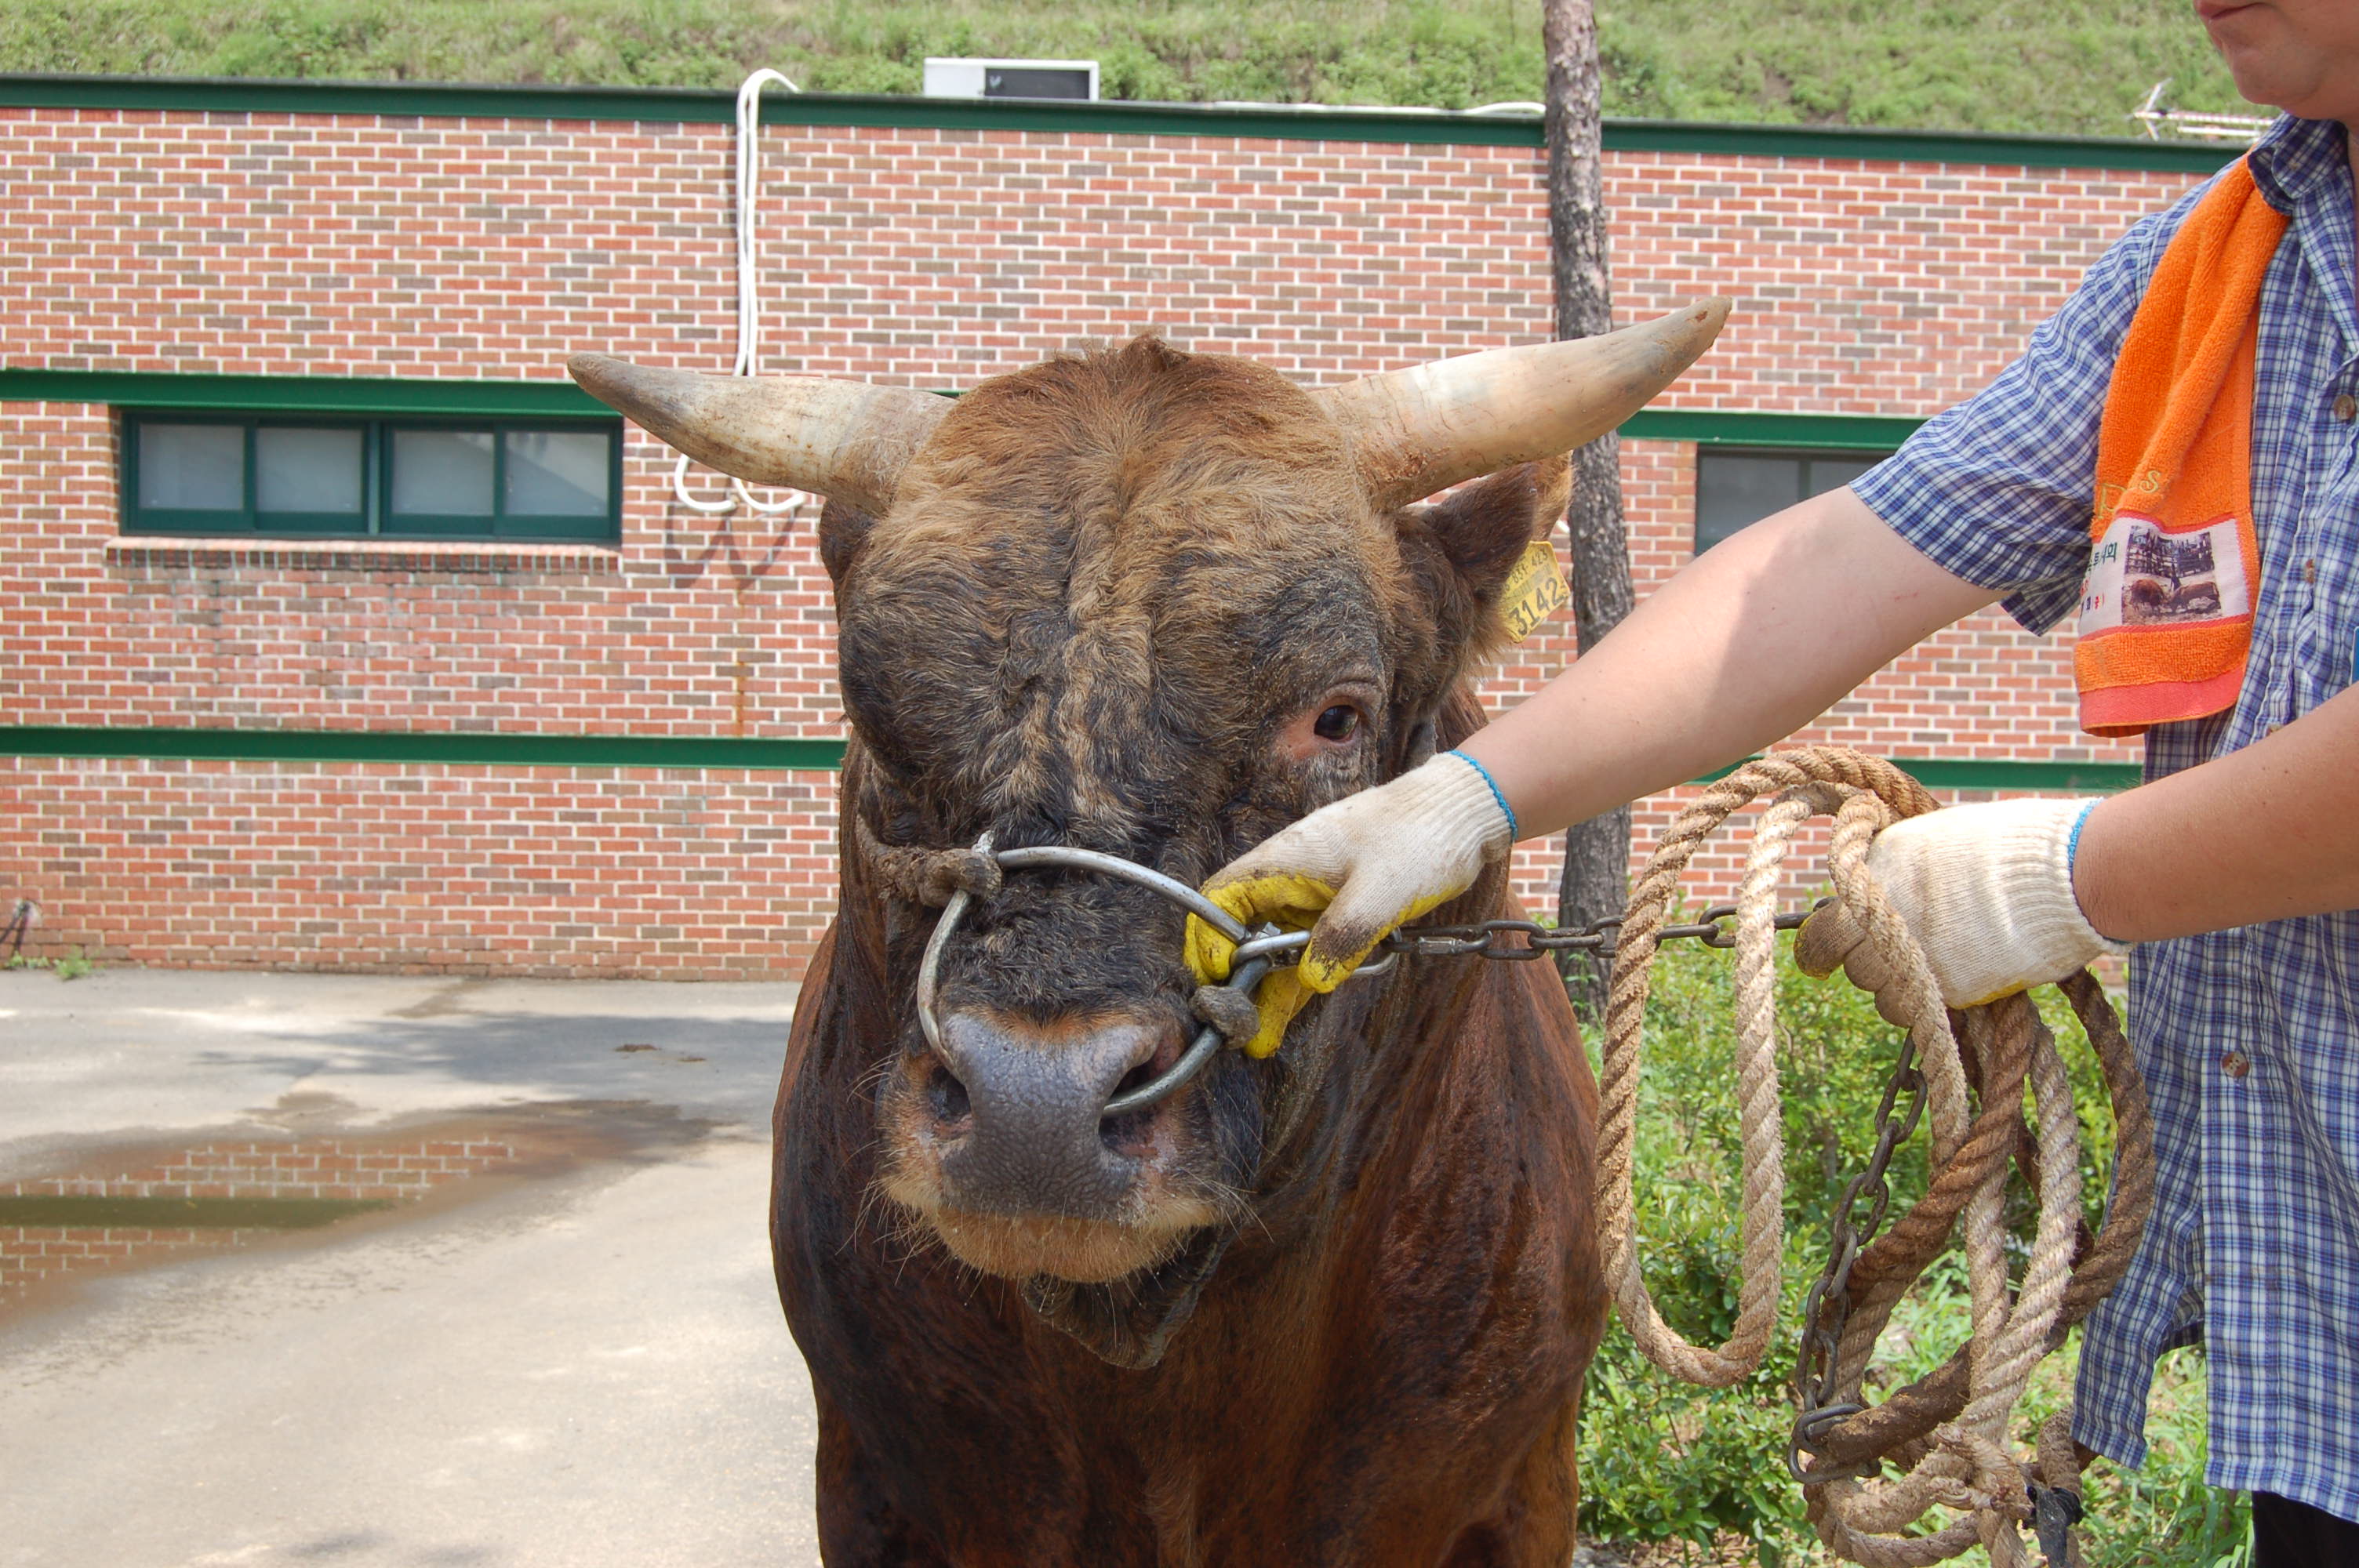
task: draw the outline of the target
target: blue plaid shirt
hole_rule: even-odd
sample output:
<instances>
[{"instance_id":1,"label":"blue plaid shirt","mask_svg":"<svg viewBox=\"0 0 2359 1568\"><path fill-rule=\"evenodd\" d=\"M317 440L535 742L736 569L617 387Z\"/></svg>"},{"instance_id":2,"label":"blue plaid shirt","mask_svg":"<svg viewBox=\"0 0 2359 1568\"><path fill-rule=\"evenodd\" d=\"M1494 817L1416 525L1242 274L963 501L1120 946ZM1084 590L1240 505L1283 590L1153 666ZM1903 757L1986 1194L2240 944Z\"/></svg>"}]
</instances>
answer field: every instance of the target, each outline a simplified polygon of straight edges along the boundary
<instances>
[{"instance_id":1,"label":"blue plaid shirt","mask_svg":"<svg viewBox=\"0 0 2359 1568\"><path fill-rule=\"evenodd\" d=\"M2215 1486L2270 1491L2359 1521L2359 912L2280 922L2138 947L2128 1014L2157 1120L2158 1200L2141 1250L2121 1285L2090 1319L2079 1370L2075 1436L2119 1463L2142 1463L2147 1398L2157 1356L2200 1336L2207 1349L2211 1397L2209 1479ZM2359 384L2353 180L2341 125L2281 117L2250 153L2259 191L2292 221L2262 291L2253 442L2253 500L2262 562L2247 674L2233 711L2147 732L2146 776L2155 779L2251 743L2352 685L2359 654L2359 427L2349 416ZM2088 550L2098 425L2113 363L2156 261L2206 186L2136 226L2098 261L2065 308L2034 332L2026 353L1976 397L1944 413L1853 487L1871 509L1950 572L2010 594L2006 605L2029 630L2045 632L2075 607Z\"/></svg>"}]
</instances>

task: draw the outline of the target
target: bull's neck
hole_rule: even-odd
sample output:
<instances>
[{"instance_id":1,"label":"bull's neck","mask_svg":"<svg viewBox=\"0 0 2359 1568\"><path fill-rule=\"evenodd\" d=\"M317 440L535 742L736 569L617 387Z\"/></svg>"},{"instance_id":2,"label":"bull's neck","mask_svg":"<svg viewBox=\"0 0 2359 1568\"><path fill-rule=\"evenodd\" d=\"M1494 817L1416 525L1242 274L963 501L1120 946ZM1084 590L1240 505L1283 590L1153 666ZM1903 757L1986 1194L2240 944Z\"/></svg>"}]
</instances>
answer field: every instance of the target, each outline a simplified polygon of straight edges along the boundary
<instances>
[{"instance_id":1,"label":"bull's neck","mask_svg":"<svg viewBox=\"0 0 2359 1568\"><path fill-rule=\"evenodd\" d=\"M1263 1159L1255 1204L1262 1235L1281 1248L1301 1226L1318 1227L1338 1212L1335 1192L1354 1185L1367 1162L1380 1159L1389 1144L1473 1110L1486 1074L1482 1057L1502 1047L1481 1028L1481 1014L1498 989L1516 984L1516 967L1471 957L1418 957L1405 955L1391 977L1367 985L1364 996L1345 989L1332 999L1319 1026L1324 1069L1306 1113L1285 1119ZM1503 869L1493 868L1471 891L1435 914L1438 924L1467 924L1514 914Z\"/></svg>"}]
</instances>

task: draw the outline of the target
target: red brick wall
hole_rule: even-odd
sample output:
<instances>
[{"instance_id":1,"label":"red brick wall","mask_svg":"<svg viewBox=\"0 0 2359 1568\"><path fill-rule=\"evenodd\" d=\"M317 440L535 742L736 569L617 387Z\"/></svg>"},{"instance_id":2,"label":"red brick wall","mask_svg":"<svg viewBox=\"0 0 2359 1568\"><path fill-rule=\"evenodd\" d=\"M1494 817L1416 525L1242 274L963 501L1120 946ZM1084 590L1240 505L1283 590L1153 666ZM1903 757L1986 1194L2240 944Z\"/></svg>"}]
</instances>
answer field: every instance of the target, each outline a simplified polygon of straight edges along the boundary
<instances>
[{"instance_id":1,"label":"red brick wall","mask_svg":"<svg viewBox=\"0 0 2359 1568\"><path fill-rule=\"evenodd\" d=\"M11 364L55 369L541 378L580 347L721 371L734 341L724 125L0 110L0 307ZM958 386L1089 338L1155 326L1189 349L1252 354L1314 383L1543 335L1548 319L1540 159L1530 148L944 130L773 127L764 133L765 368ZM806 736L835 733L830 610L807 519L704 518L669 500L669 452L631 431L620 551L323 546L231 550L116 544L114 431L103 408L7 405L0 421L0 621L9 631L6 722ZM0 890L41 901L44 943L114 961L667 976L798 973L827 901L824 774L16 761L4 763L15 807L0 835ZM1927 415L1986 381L2113 236L2193 177L1639 152L1608 157L1617 298L1636 317L1716 290L1738 300L1727 334L1666 405L1743 411ZM1984 616L1933 640L1871 682L1810 734L1894 754L2123 760L2071 730L2063 652ZM1643 592L1688 557L1692 531L1692 447L1636 440L1625 445L1635 568ZM1568 638L1555 628L1518 651L1490 692L1509 701L1563 666ZM1527 850L1526 881L1549 881L1545 854Z\"/></svg>"},{"instance_id":2,"label":"red brick wall","mask_svg":"<svg viewBox=\"0 0 2359 1568\"><path fill-rule=\"evenodd\" d=\"M5 851L17 888L43 903L38 952L82 948L109 962L553 977L621 975L750 980L797 972L832 903L834 775L696 770L26 759L12 764L15 819Z\"/></svg>"}]
</instances>

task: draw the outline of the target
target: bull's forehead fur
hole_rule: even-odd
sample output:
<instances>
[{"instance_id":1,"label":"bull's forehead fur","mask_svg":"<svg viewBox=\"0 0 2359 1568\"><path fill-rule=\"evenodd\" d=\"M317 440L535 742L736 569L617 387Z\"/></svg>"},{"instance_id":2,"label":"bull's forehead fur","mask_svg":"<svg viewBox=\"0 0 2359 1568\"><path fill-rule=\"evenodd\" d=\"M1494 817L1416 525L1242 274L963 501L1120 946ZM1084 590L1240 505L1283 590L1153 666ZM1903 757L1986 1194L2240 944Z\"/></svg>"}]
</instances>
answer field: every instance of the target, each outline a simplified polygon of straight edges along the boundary
<instances>
[{"instance_id":1,"label":"bull's forehead fur","mask_svg":"<svg viewBox=\"0 0 2359 1568\"><path fill-rule=\"evenodd\" d=\"M1032 813L1064 833L1123 843L1214 807L1274 724L1345 678L1387 684L1412 600L1391 520L1374 512L1354 474L1345 437L1315 400L1280 375L1246 360L1185 354L1145 338L996 378L965 396L904 475L894 512L875 529L840 588L844 695L863 737L896 773L984 823Z\"/></svg>"}]
</instances>

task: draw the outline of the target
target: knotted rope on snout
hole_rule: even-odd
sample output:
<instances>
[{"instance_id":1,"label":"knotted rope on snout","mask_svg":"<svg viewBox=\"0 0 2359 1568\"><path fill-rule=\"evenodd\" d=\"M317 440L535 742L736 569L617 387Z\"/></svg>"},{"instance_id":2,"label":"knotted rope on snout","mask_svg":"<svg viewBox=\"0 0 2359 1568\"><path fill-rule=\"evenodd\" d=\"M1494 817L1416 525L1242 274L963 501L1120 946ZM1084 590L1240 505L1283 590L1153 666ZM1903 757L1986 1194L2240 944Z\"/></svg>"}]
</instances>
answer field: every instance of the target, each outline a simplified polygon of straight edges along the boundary
<instances>
[{"instance_id":1,"label":"knotted rope on snout","mask_svg":"<svg viewBox=\"0 0 2359 1568\"><path fill-rule=\"evenodd\" d=\"M2044 1433L2036 1473L2009 1454L2009 1420L2037 1365L2116 1281L2134 1250L2152 1202L2151 1140L2141 1083L2113 1011L2093 978L2081 974L2064 987L2102 1061L2116 1123L2116 1189L2104 1229L2093 1239L2082 1225L2077 1120L2062 1059L2027 997L2015 995L1960 1015L1963 1047L1921 950L1865 867L1873 836L1893 821L1935 808L1930 794L1891 764L1839 748L1806 748L1761 758L1705 789L1664 835L1633 892L1614 960L1601 1085L1600 1209L1606 1271L1625 1322L1644 1355L1675 1377L1707 1387L1729 1387L1758 1368L1776 1323L1784 1236L1782 1118L1776 1056L1774 900L1793 834L1815 814L1835 817L1829 863L1837 896L1890 966L1878 1010L1903 1020L1925 1079L1933 1175L1927 1195L1855 1257L1832 1362L1836 1403L1861 1405L1867 1365L1892 1309L1957 1231L1966 1258L1973 1339L1950 1364L1877 1405L1848 1417L1810 1447L1824 1480L1804 1479L1810 1518L1831 1552L1870 1568L1923 1568L1984 1543L1998 1568L2027 1563L2019 1527L2033 1522L2048 1545L2078 1513L2078 1459L2060 1425ZM1741 1276L1735 1325L1720 1346L1692 1345L1661 1319L1639 1270L1633 1210L1636 1112L1646 1004L1661 929L1682 872L1700 844L1740 808L1772 796L1759 821L1737 901L1736 1049L1741 1133ZM2009 1162L2020 1164L2038 1201L2036 1233L2021 1282L2009 1286L2004 1208ZM1963 1515L1910 1534L1938 1507ZM2037 1130L2024 1122L2026 1085L2033 1096Z\"/></svg>"},{"instance_id":2,"label":"knotted rope on snout","mask_svg":"<svg viewBox=\"0 0 2359 1568\"><path fill-rule=\"evenodd\" d=\"M1251 992L1223 985L1205 985L1198 987L1191 996L1191 1010L1196 1019L1218 1031L1226 1045L1242 1052L1260 1030L1260 1013Z\"/></svg>"},{"instance_id":3,"label":"knotted rope on snout","mask_svg":"<svg viewBox=\"0 0 2359 1568\"><path fill-rule=\"evenodd\" d=\"M936 909L947 904L955 893L963 892L982 900L996 895L1002 884L1003 873L995 858L986 850L969 846L937 849L888 845L878 839L864 815L852 812L856 845L868 868L889 892L908 903Z\"/></svg>"}]
</instances>

